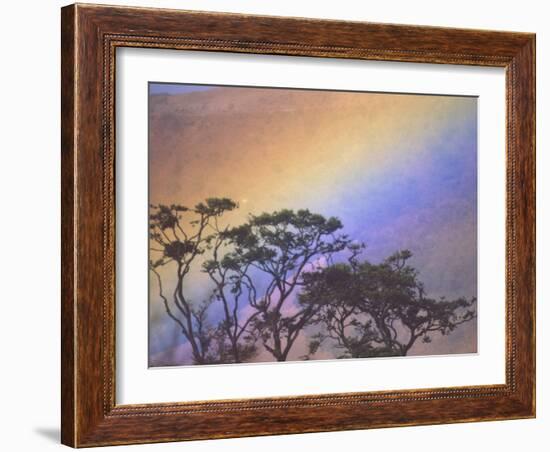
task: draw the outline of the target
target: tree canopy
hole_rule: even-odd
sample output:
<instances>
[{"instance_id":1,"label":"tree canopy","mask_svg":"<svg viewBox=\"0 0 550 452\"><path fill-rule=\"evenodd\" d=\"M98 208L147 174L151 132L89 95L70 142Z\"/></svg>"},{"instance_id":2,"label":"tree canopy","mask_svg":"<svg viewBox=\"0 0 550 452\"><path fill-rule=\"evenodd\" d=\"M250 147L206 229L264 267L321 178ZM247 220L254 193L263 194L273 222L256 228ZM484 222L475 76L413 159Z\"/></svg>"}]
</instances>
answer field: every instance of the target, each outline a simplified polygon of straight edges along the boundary
<instances>
[{"instance_id":1,"label":"tree canopy","mask_svg":"<svg viewBox=\"0 0 550 452\"><path fill-rule=\"evenodd\" d=\"M239 207L233 200L226 198L209 198L191 208L176 204L150 206L151 271L157 281L158 293L168 317L177 324L191 349L194 364L233 363L253 361L260 352L269 353L276 361L287 361L300 334L308 337L309 351L302 359L311 359L321 347L332 347L340 358L406 355L418 340L429 343L435 334L449 335L460 325L476 317L476 299L435 299L428 297L418 272L410 263L412 252L401 250L376 265L362 258L366 246L352 240L342 232L344 226L338 218L325 216L303 209L295 211L287 209L250 216L243 224L232 226L223 220L224 215ZM198 268L209 277L212 289L202 300L192 300L187 282L191 268ZM164 290L169 279L174 287L170 294Z\"/></svg>"},{"instance_id":2,"label":"tree canopy","mask_svg":"<svg viewBox=\"0 0 550 452\"><path fill-rule=\"evenodd\" d=\"M379 264L357 261L357 253L353 254L348 263L337 264L306 275L304 287L299 298L302 306L315 305L319 307L312 322L324 326L323 330L310 344L310 353L314 352L323 340L331 339L342 352L342 357L405 356L419 339L426 343L431 342L433 334L448 335L461 324L471 320L475 317L475 298L450 300L443 298L437 300L427 297L418 273L408 262L413 255L408 249L394 254Z\"/></svg>"}]
</instances>

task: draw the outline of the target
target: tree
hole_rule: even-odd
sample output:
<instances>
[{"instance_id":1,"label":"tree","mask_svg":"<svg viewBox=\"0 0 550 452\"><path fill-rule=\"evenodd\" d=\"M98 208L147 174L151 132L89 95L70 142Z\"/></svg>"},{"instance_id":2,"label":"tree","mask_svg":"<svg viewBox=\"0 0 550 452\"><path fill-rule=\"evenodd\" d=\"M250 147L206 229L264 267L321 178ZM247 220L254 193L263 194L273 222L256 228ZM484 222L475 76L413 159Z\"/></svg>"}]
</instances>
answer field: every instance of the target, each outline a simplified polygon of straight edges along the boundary
<instances>
[{"instance_id":1,"label":"tree","mask_svg":"<svg viewBox=\"0 0 550 452\"><path fill-rule=\"evenodd\" d=\"M216 220L213 227L215 234L212 246L212 257L203 263L203 271L208 274L215 287L211 296L221 304L223 319L219 322L218 333L219 350L222 350L227 362L239 363L248 361L256 355L257 349L254 336L249 333L249 327L259 313L253 313L247 317L242 314L241 307L254 304L256 294L249 275L250 263L243 262L242 266L230 253L224 255L220 254L232 246L228 236L229 226L222 230Z\"/></svg>"},{"instance_id":2,"label":"tree","mask_svg":"<svg viewBox=\"0 0 550 452\"><path fill-rule=\"evenodd\" d=\"M192 208L176 204L169 206L161 204L151 205L149 219L151 251L158 258L150 261L150 269L157 279L159 295L163 302L168 316L176 322L191 347L193 360L197 365L218 362L224 355L224 351L219 349L220 342L218 329L208 322L208 311L213 301L212 298L197 304L192 302L184 292L184 280L189 273L194 262L210 248L215 236L212 230L212 225L223 214L236 208L236 203L226 198L210 198ZM171 295L164 294L161 270L163 266L175 281L175 288Z\"/></svg>"},{"instance_id":3,"label":"tree","mask_svg":"<svg viewBox=\"0 0 550 452\"><path fill-rule=\"evenodd\" d=\"M335 234L342 228L342 223L335 217L326 218L306 210L294 211L286 209L270 213L264 213L258 216L252 215L246 224L220 232L221 239L232 246L232 251L225 255L217 268L229 269L235 273L230 285L234 294L246 292L249 304L254 312L247 321L250 327L249 333L252 337L261 341L264 347L278 361L286 361L290 351L300 333L315 315L317 308L314 304L298 305L295 300L297 290L303 283L303 275L317 267L316 259L323 258L329 263L333 255L345 249L349 242L348 236Z\"/></svg>"},{"instance_id":4,"label":"tree","mask_svg":"<svg viewBox=\"0 0 550 452\"><path fill-rule=\"evenodd\" d=\"M310 344L310 354L315 353L322 342L327 339L333 340L336 347L343 351L342 357L405 356L419 338L426 343L431 342L431 334L448 335L458 326L475 318L475 298L468 300L464 298L449 301L444 298L437 300L426 297L424 286L418 276L418 272L407 263L412 256L411 251L405 250L395 253L379 265L358 261L360 247L354 246L348 262L324 268L304 276L304 287L300 297L300 305L305 306L319 306L312 322L322 326L325 331L318 334Z\"/></svg>"},{"instance_id":5,"label":"tree","mask_svg":"<svg viewBox=\"0 0 550 452\"><path fill-rule=\"evenodd\" d=\"M220 217L238 207L235 202L226 198L210 198L192 208L179 205L151 205L150 219L151 271L158 281L158 293L168 315L178 326L190 346L192 359L195 364L250 362L257 353L259 343L278 361L286 361L298 338L309 326L318 327L317 333L309 337L309 353L301 359L312 357L324 341L330 341L340 353L339 358L407 355L418 339L428 344L434 334L448 335L458 326L475 318L475 299L437 300L428 297L417 271L408 263L412 255L407 249L394 254L380 264L359 260L365 245L355 243L339 231L344 227L338 218L324 216L305 210L284 210L250 216L244 224L236 227L220 227ZM212 281L212 291L200 300L190 300L187 281L191 270L200 268ZM173 283L168 294L164 279ZM350 256L342 263L343 251L350 252Z\"/></svg>"}]
</instances>

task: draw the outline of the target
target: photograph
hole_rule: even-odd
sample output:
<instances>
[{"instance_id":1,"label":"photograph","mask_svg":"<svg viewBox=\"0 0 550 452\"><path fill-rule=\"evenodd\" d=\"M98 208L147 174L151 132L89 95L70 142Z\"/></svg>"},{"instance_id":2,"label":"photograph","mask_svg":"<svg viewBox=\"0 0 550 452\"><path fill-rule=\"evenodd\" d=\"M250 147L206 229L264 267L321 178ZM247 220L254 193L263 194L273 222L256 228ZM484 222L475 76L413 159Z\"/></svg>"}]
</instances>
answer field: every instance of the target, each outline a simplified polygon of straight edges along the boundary
<instances>
[{"instance_id":1,"label":"photograph","mask_svg":"<svg viewBox=\"0 0 550 452\"><path fill-rule=\"evenodd\" d=\"M325 360L473 354L478 352L478 286L477 208L478 97L277 87L208 85L149 81L148 88L148 253L149 283L148 367L157 367Z\"/></svg>"}]
</instances>

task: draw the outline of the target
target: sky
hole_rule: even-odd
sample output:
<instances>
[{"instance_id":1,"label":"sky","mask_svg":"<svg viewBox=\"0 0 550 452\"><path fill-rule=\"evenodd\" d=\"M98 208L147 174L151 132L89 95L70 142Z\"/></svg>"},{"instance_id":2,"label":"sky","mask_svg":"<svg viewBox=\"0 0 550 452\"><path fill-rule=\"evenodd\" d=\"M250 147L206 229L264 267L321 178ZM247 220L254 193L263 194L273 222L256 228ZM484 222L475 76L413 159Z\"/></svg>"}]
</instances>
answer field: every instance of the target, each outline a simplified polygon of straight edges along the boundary
<instances>
[{"instance_id":1,"label":"sky","mask_svg":"<svg viewBox=\"0 0 550 452\"><path fill-rule=\"evenodd\" d=\"M306 208L324 215L338 217L344 225L344 232L367 245L363 258L377 263L397 250L407 248L413 252L412 264L418 269L430 297L472 297L477 295L477 200L477 99L470 97L439 96L264 88L157 84L150 83L149 142L150 203L194 205L208 197L230 197L239 203L239 209L224 218L231 224L241 224L250 215L285 208ZM188 354L185 341L165 314L152 280L150 298L150 356L160 364L182 364ZM477 339L475 322L469 322L458 329L453 335L412 350L413 354L473 352ZM186 284L196 300L202 298L209 289L206 277L197 270L192 273Z\"/></svg>"},{"instance_id":2,"label":"sky","mask_svg":"<svg viewBox=\"0 0 550 452\"><path fill-rule=\"evenodd\" d=\"M151 82L149 85L149 95L174 95L200 91L204 91L212 89L210 86L204 85L186 84L182 84L160 83Z\"/></svg>"}]
</instances>

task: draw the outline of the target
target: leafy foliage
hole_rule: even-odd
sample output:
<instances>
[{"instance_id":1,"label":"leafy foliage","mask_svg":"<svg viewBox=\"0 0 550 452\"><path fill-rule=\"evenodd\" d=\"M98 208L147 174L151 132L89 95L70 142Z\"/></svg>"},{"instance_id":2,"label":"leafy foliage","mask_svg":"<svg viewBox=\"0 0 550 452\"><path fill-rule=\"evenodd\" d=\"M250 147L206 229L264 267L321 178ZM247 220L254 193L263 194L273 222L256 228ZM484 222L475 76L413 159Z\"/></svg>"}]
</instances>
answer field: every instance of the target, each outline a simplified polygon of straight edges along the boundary
<instances>
[{"instance_id":1,"label":"leafy foliage","mask_svg":"<svg viewBox=\"0 0 550 452\"><path fill-rule=\"evenodd\" d=\"M219 329L209 325L207 313L211 304L211 300L196 307L183 291L183 282L196 258L208 250L215 235L210 232L211 226L223 214L236 208L236 203L226 198L209 198L203 203L197 204L193 209L180 205L151 205L149 219L151 250L162 256L158 259L150 262L150 268L157 279L160 297L163 301L167 315L177 323L191 347L194 363L204 364L217 362L221 352L213 352L213 345L220 342L213 340ZM176 286L172 296L164 294L162 280L159 269L169 265L175 268Z\"/></svg>"},{"instance_id":2,"label":"leafy foliage","mask_svg":"<svg viewBox=\"0 0 550 452\"><path fill-rule=\"evenodd\" d=\"M401 250L377 265L360 259L365 247L340 232L343 228L341 221L333 216L328 218L305 209L296 211L287 209L250 216L245 223L234 227L220 226L219 219L239 206L229 198L209 198L191 208L176 204L150 206L150 239L152 255L157 257L150 262L150 270L157 278L159 293L167 314L178 326L190 345L194 363L201 364L246 362L253 360L262 348L279 361L286 361L299 335L310 329L308 352L302 359L311 359L326 342L340 350L340 358L406 355L417 341L431 343L434 334L449 335L460 325L476 317L475 299L437 300L428 297L417 272L409 263L413 253L407 250ZM184 282L192 267L199 264L214 286L207 300L191 300L185 289ZM176 282L172 295L164 294L163 274ZM216 312L216 322L212 321L211 310Z\"/></svg>"},{"instance_id":3,"label":"leafy foliage","mask_svg":"<svg viewBox=\"0 0 550 452\"><path fill-rule=\"evenodd\" d=\"M297 310L289 310L294 292L302 285L302 278L309 264L312 270L316 265L314 260L322 257L328 261L335 254L345 249L350 240L344 235L336 235L337 231L343 227L340 221L333 217L327 218L306 210L294 211L286 209L250 217L248 222L232 229L225 230L222 235L233 247L232 253L224 258L225 268L238 269L240 275L236 282L238 292L245 286L250 296L249 302L254 311L254 317L250 323L250 334L261 341L265 349L279 361L285 361L298 336L314 315L316 309L315 305L304 306ZM262 274L263 279L268 279L262 291L249 275L251 269Z\"/></svg>"},{"instance_id":4,"label":"leafy foliage","mask_svg":"<svg viewBox=\"0 0 550 452\"><path fill-rule=\"evenodd\" d=\"M356 253L350 258L348 263L335 265L306 275L304 288L300 296L300 303L305 306L313 305L320 306L313 322L322 325L326 332L322 339L331 338L343 352L342 357L356 357L393 356L406 355L420 337L425 344L431 342L433 333L448 335L459 325L475 318L475 299L468 300L461 298L450 301L445 299L435 300L426 296L423 284L419 281L417 271L407 263L412 256L411 251L403 250L391 256L380 264L372 264L366 261L358 262Z\"/></svg>"}]
</instances>

